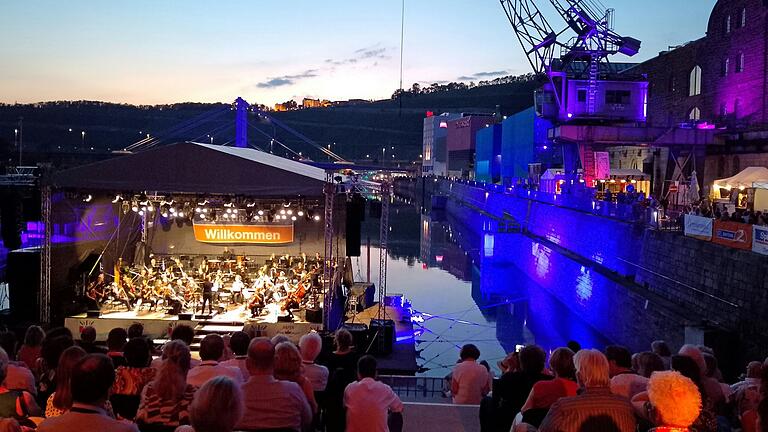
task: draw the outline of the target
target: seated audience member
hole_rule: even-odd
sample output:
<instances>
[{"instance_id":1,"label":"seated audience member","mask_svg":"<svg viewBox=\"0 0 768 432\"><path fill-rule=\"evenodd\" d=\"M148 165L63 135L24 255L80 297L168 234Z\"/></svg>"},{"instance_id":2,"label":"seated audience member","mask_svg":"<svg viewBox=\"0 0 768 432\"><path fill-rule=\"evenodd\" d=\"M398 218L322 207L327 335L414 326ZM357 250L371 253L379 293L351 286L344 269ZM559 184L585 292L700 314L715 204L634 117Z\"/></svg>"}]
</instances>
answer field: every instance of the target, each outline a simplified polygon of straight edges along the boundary
<instances>
[{"instance_id":1,"label":"seated audience member","mask_svg":"<svg viewBox=\"0 0 768 432\"><path fill-rule=\"evenodd\" d=\"M69 410L72 405L71 378L76 366L87 354L81 347L73 346L66 349L61 355L56 373L56 390L48 399L45 410L45 417L49 418L60 416Z\"/></svg>"},{"instance_id":2,"label":"seated audience member","mask_svg":"<svg viewBox=\"0 0 768 432\"><path fill-rule=\"evenodd\" d=\"M467 344L462 347L459 356L461 361L453 368L451 382L451 392L453 396L453 403L458 404L480 404L482 398L490 392L488 374L488 370L477 362L480 356L480 352L474 344Z\"/></svg>"},{"instance_id":3,"label":"seated audience member","mask_svg":"<svg viewBox=\"0 0 768 432\"><path fill-rule=\"evenodd\" d=\"M517 372L507 372L501 376L492 394L494 411L498 430L509 431L515 417L521 410L535 384L540 381L551 380L552 376L544 374L546 354L542 348L536 345L530 345L523 348L519 353L520 365L521 370Z\"/></svg>"},{"instance_id":4,"label":"seated audience member","mask_svg":"<svg viewBox=\"0 0 768 432\"><path fill-rule=\"evenodd\" d=\"M221 362L221 365L239 368L243 378L246 381L249 375L246 365L248 346L251 338L248 334L242 331L234 332L229 340L229 345L231 350L234 355L234 358Z\"/></svg>"},{"instance_id":5,"label":"seated audience member","mask_svg":"<svg viewBox=\"0 0 768 432\"><path fill-rule=\"evenodd\" d=\"M132 323L128 328L127 332L127 336L129 340L136 338L144 337L144 328L143 324L139 323Z\"/></svg>"},{"instance_id":6,"label":"seated audience member","mask_svg":"<svg viewBox=\"0 0 768 432\"><path fill-rule=\"evenodd\" d=\"M0 432L23 432L21 426L18 421L12 418L5 418L0 420Z\"/></svg>"},{"instance_id":7,"label":"seated audience member","mask_svg":"<svg viewBox=\"0 0 768 432\"><path fill-rule=\"evenodd\" d=\"M108 333L107 340L107 355L112 361L115 368L126 365L126 361L123 354L123 350L127 340L127 331L122 328L114 328Z\"/></svg>"},{"instance_id":8,"label":"seated audience member","mask_svg":"<svg viewBox=\"0 0 768 432\"><path fill-rule=\"evenodd\" d=\"M56 383L55 375L59 359L63 351L75 344L70 333L52 329L46 336L43 341L42 345L38 371L38 384L37 401L40 406L44 408L49 396L55 391Z\"/></svg>"},{"instance_id":9,"label":"seated audience member","mask_svg":"<svg viewBox=\"0 0 768 432\"><path fill-rule=\"evenodd\" d=\"M651 343L651 351L656 354L661 358L664 365L665 370L670 370L671 366L671 361L672 353L669 347L665 341L661 340L658 340Z\"/></svg>"},{"instance_id":10,"label":"seated audience member","mask_svg":"<svg viewBox=\"0 0 768 432\"><path fill-rule=\"evenodd\" d=\"M187 375L187 383L194 386L199 387L211 378L218 376L226 376L238 383L242 383L244 380L239 368L232 367L219 364L218 360L223 356L225 346L223 339L219 334L208 334L202 340L200 344L200 351L201 363L197 366L191 369Z\"/></svg>"},{"instance_id":11,"label":"seated audience member","mask_svg":"<svg viewBox=\"0 0 768 432\"><path fill-rule=\"evenodd\" d=\"M648 383L648 401L646 405L647 416L655 426L651 431L688 430L698 417L701 409L701 397L697 386L688 378L675 371L654 372Z\"/></svg>"},{"instance_id":12,"label":"seated audience member","mask_svg":"<svg viewBox=\"0 0 768 432\"><path fill-rule=\"evenodd\" d=\"M653 371L663 369L663 363L658 356L652 353L640 354L636 356L639 370L641 368L649 375L645 376L634 372L628 367L631 357L631 355L625 347L617 346L608 346L605 351L606 357L609 362L609 373L611 376L611 390L614 394L623 396L630 400L635 395L646 390L648 378ZM659 361L655 364L652 364L656 358ZM639 364L643 362L642 366Z\"/></svg>"},{"instance_id":13,"label":"seated audience member","mask_svg":"<svg viewBox=\"0 0 768 432\"><path fill-rule=\"evenodd\" d=\"M15 362L10 360L7 356L7 351L5 351L4 344L0 344L3 350L0 354L1 359L7 366L7 370L5 379L2 383L3 387L13 390L19 390L28 392L34 396L37 392L37 390L35 378L31 370L22 362ZM7 332L8 335L13 333ZM15 341L15 336L13 338Z\"/></svg>"},{"instance_id":14,"label":"seated audience member","mask_svg":"<svg viewBox=\"0 0 768 432\"><path fill-rule=\"evenodd\" d=\"M497 361L497 365L501 371L502 375L509 372L516 372L520 371L519 352L515 351L506 355L505 358L498 362Z\"/></svg>"},{"instance_id":15,"label":"seated audience member","mask_svg":"<svg viewBox=\"0 0 768 432\"><path fill-rule=\"evenodd\" d=\"M38 359L41 357L42 342L45 336L43 329L39 326L32 325L28 327L26 331L23 343L17 354L17 360L23 362L32 372L36 371Z\"/></svg>"},{"instance_id":16,"label":"seated audience member","mask_svg":"<svg viewBox=\"0 0 768 432\"><path fill-rule=\"evenodd\" d=\"M720 383L715 379L706 376L707 367L705 358L700 349L693 345L687 344L682 346L678 354L692 359L697 365L699 372L699 379L694 381L703 391L702 398L705 409L711 408L717 416L725 414L726 398Z\"/></svg>"},{"instance_id":17,"label":"seated audience member","mask_svg":"<svg viewBox=\"0 0 768 432\"><path fill-rule=\"evenodd\" d=\"M324 409L326 426L328 430L344 430L346 418L343 402L343 395L347 385L355 381L357 376L356 368L359 356L353 347L353 338L350 332L344 328L340 328L335 333L334 342L336 350L331 353L326 360L326 365L329 371L329 378L324 397Z\"/></svg>"},{"instance_id":18,"label":"seated audience member","mask_svg":"<svg viewBox=\"0 0 768 432\"><path fill-rule=\"evenodd\" d=\"M302 373L302 361L298 348L290 342L282 342L275 347L274 377L279 380L291 381L299 385L312 409L313 414L317 412L317 404L314 395L314 391L310 382L306 379Z\"/></svg>"},{"instance_id":19,"label":"seated audience member","mask_svg":"<svg viewBox=\"0 0 768 432\"><path fill-rule=\"evenodd\" d=\"M193 344L195 332L193 328L187 325L182 324L174 327L170 334L171 341L182 341L188 348ZM164 357L162 355L152 361L151 366L158 370L162 363ZM200 364L200 360L195 359L191 359L191 367L194 367Z\"/></svg>"},{"instance_id":20,"label":"seated audience member","mask_svg":"<svg viewBox=\"0 0 768 432\"><path fill-rule=\"evenodd\" d=\"M193 398L196 388L186 382L186 377L190 367L190 351L186 344L181 341L175 340L168 343L163 351L163 361L153 380L144 387L136 416L136 420L142 431L149 430L170 430L181 425L189 424L189 417L188 408Z\"/></svg>"},{"instance_id":21,"label":"seated audience member","mask_svg":"<svg viewBox=\"0 0 768 432\"><path fill-rule=\"evenodd\" d=\"M283 342L289 342L290 340L286 335L282 334L277 334L271 338L271 342L275 347L279 344Z\"/></svg>"},{"instance_id":22,"label":"seated audience member","mask_svg":"<svg viewBox=\"0 0 768 432\"><path fill-rule=\"evenodd\" d=\"M328 369L324 366L316 364L315 361L322 349L322 339L318 333L314 332L310 332L299 339L299 349L301 354L303 367L304 369L303 374L311 383L314 391L319 392L325 390L327 385L329 373Z\"/></svg>"},{"instance_id":23,"label":"seated audience member","mask_svg":"<svg viewBox=\"0 0 768 432\"><path fill-rule=\"evenodd\" d=\"M72 431L81 432L138 432L136 425L128 422L115 420L107 414L105 407L110 389L114 381L114 367L107 356L100 354L92 354L86 356L77 363L72 373L71 386L71 393L73 402L70 410L60 416L47 419L41 423L38 429L39 432L68 432Z\"/></svg>"},{"instance_id":24,"label":"seated audience member","mask_svg":"<svg viewBox=\"0 0 768 432\"><path fill-rule=\"evenodd\" d=\"M124 354L127 365L116 368L116 377L111 394L110 399L116 414L123 418L131 419L135 417L143 388L154 379L156 370L149 366L151 356L150 347L145 337L137 337L130 340L124 347Z\"/></svg>"},{"instance_id":25,"label":"seated audience member","mask_svg":"<svg viewBox=\"0 0 768 432\"><path fill-rule=\"evenodd\" d=\"M579 342L572 340L568 342L567 341L566 347L568 347L574 354L581 350L582 348Z\"/></svg>"},{"instance_id":26,"label":"seated audience member","mask_svg":"<svg viewBox=\"0 0 768 432\"><path fill-rule=\"evenodd\" d=\"M302 430L310 426L312 421L312 412L310 406L299 385L293 382L276 380L274 376L275 349L270 340L263 338L255 338L249 344L247 364L250 375L249 380L242 385L244 414L236 428L245 430L268 429Z\"/></svg>"},{"instance_id":27,"label":"seated audience member","mask_svg":"<svg viewBox=\"0 0 768 432\"><path fill-rule=\"evenodd\" d=\"M555 373L555 378L551 380L545 380L537 382L534 384L526 401L521 410L523 414L523 422L538 427L551 406L555 402L561 398L573 396L577 394L578 386L575 380L575 368L573 362L574 353L568 348L558 348L551 355L549 362L550 368Z\"/></svg>"},{"instance_id":28,"label":"seated audience member","mask_svg":"<svg viewBox=\"0 0 768 432\"><path fill-rule=\"evenodd\" d=\"M346 432L388 432L388 413L396 413L401 417L403 408L402 402L389 386L376 380L377 372L377 362L373 356L365 355L358 362L358 376L359 380L348 385L344 394L344 404L346 408ZM402 424L402 417L397 422Z\"/></svg>"},{"instance_id":29,"label":"seated audience member","mask_svg":"<svg viewBox=\"0 0 768 432\"><path fill-rule=\"evenodd\" d=\"M763 371L763 365L759 362L753 361L748 364L744 380L736 383L731 386L732 397L735 413L738 417L742 416L745 412L750 411L755 412L761 399L761 378Z\"/></svg>"},{"instance_id":30,"label":"seated audience member","mask_svg":"<svg viewBox=\"0 0 768 432\"><path fill-rule=\"evenodd\" d=\"M41 412L34 398L29 392L17 390L8 389L4 384L0 384L0 418L13 418L23 422L29 417L41 416ZM8 365L8 356L4 349L0 348L0 382L5 382Z\"/></svg>"},{"instance_id":31,"label":"seated audience member","mask_svg":"<svg viewBox=\"0 0 768 432\"><path fill-rule=\"evenodd\" d=\"M219 376L209 380L198 389L189 408L191 425L178 427L175 432L231 432L242 417L243 412L242 401L242 393L239 385L229 378L224 376ZM224 415L214 415L210 413L227 413Z\"/></svg>"},{"instance_id":32,"label":"seated audience member","mask_svg":"<svg viewBox=\"0 0 768 432\"><path fill-rule=\"evenodd\" d=\"M579 432L583 431L598 432L635 432L636 422L633 407L626 398L611 393L608 361L602 353L596 350L580 350L574 357L577 381L584 390L581 394L571 397L563 398L554 403L539 428L539 432Z\"/></svg>"},{"instance_id":33,"label":"seated audience member","mask_svg":"<svg viewBox=\"0 0 768 432\"><path fill-rule=\"evenodd\" d=\"M81 330L80 335L80 340L78 344L85 352L89 354L96 353L106 353L107 351L105 348L97 345L96 344L97 333L95 328L91 326L86 326Z\"/></svg>"}]
</instances>

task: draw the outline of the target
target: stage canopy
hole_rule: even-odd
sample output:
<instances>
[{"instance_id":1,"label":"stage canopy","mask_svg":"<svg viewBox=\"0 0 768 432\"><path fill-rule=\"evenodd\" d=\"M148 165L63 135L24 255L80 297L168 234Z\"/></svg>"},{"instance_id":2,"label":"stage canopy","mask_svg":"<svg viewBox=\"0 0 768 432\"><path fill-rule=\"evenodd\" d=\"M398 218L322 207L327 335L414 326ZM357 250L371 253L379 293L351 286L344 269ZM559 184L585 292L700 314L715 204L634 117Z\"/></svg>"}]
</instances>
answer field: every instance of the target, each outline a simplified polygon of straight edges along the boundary
<instances>
[{"instance_id":1,"label":"stage canopy","mask_svg":"<svg viewBox=\"0 0 768 432\"><path fill-rule=\"evenodd\" d=\"M189 142L183 142L156 148L62 171L53 175L53 187L89 191L154 191L168 193L225 194L242 195L255 197L322 196L325 179L325 170L299 162L269 154L255 149L230 147Z\"/></svg>"}]
</instances>

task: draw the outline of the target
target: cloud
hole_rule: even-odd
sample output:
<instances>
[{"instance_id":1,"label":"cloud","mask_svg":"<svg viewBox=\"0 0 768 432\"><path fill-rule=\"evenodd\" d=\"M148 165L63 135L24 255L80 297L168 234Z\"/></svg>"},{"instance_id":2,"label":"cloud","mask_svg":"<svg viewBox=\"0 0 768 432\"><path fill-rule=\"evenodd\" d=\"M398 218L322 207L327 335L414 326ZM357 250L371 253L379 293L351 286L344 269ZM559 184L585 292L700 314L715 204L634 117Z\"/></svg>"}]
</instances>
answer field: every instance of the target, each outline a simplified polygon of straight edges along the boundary
<instances>
[{"instance_id":1,"label":"cloud","mask_svg":"<svg viewBox=\"0 0 768 432\"><path fill-rule=\"evenodd\" d=\"M298 74L279 76L281 77L272 77L265 81L257 84L257 88L274 88L286 86L295 84L296 81L308 78L312 78L318 76L318 69L310 69Z\"/></svg>"},{"instance_id":2,"label":"cloud","mask_svg":"<svg viewBox=\"0 0 768 432\"><path fill-rule=\"evenodd\" d=\"M326 59L325 63L330 65L337 66L352 64L372 59L377 60L387 60L391 58L391 56L387 54L388 48L384 47L379 47L380 43L372 46L358 49L354 51L353 56L343 59Z\"/></svg>"},{"instance_id":3,"label":"cloud","mask_svg":"<svg viewBox=\"0 0 768 432\"><path fill-rule=\"evenodd\" d=\"M468 75L461 76L456 79L459 81L470 81L484 79L488 78L492 78L509 75L511 71L507 70L501 70L497 71L491 71L479 72L472 75L466 76Z\"/></svg>"}]
</instances>

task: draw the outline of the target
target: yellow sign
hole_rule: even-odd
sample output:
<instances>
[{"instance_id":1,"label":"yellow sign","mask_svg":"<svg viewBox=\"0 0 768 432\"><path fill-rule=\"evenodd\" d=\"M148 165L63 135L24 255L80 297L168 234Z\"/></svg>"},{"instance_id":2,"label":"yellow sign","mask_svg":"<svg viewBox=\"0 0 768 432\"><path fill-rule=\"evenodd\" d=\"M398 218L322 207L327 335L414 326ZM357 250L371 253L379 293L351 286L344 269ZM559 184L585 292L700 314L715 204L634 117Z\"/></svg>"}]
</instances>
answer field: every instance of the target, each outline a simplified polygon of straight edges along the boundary
<instances>
[{"instance_id":1,"label":"yellow sign","mask_svg":"<svg viewBox=\"0 0 768 432\"><path fill-rule=\"evenodd\" d=\"M224 244L236 243L243 244L287 244L294 242L294 229L293 225L273 225L263 224L253 225L201 224L196 223L193 227L196 241L207 243Z\"/></svg>"}]
</instances>

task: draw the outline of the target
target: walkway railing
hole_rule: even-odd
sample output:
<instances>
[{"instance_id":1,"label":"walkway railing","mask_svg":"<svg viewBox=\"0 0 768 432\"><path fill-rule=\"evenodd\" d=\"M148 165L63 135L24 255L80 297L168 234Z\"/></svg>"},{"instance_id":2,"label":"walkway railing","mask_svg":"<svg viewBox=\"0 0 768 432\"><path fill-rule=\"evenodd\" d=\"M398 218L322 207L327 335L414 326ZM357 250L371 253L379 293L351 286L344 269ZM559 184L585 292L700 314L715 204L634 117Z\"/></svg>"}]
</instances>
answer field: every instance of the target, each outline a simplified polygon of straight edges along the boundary
<instances>
[{"instance_id":1,"label":"walkway railing","mask_svg":"<svg viewBox=\"0 0 768 432\"><path fill-rule=\"evenodd\" d=\"M404 376L398 376L388 375L379 377L380 381L390 386L397 395L404 401L413 401L435 403L451 403L451 399L447 395L448 388L445 379L438 377Z\"/></svg>"}]
</instances>

